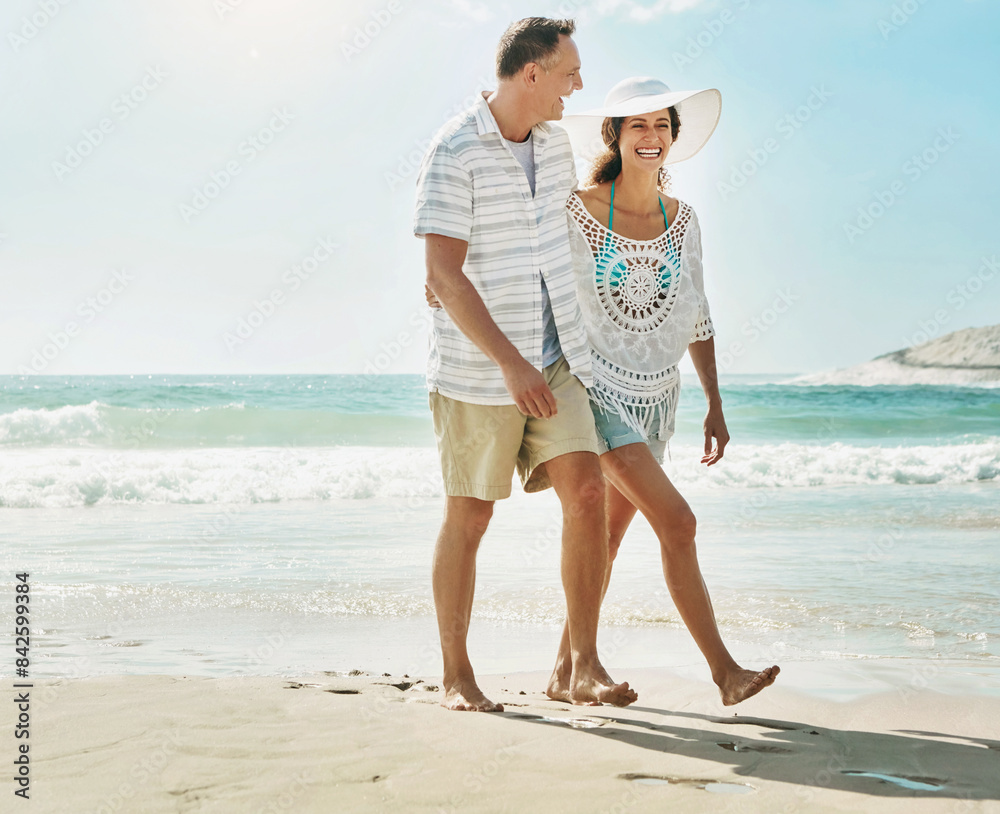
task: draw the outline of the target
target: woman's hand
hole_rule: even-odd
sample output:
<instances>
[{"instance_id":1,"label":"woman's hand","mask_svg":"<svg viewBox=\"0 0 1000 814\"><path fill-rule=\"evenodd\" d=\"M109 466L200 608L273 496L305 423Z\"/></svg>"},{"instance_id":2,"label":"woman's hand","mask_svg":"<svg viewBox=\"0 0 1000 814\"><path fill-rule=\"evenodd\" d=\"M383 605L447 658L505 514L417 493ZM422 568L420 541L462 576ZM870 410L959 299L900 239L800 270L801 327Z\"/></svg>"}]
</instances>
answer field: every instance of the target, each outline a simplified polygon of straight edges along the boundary
<instances>
[{"instance_id":1,"label":"woman's hand","mask_svg":"<svg viewBox=\"0 0 1000 814\"><path fill-rule=\"evenodd\" d=\"M725 448L729 441L730 437L723 414L721 405L716 406L710 406L704 422L705 444L704 450L705 454L700 461L708 466L714 465L723 458ZM713 437L715 441L715 447L713 451Z\"/></svg>"},{"instance_id":2,"label":"woman's hand","mask_svg":"<svg viewBox=\"0 0 1000 814\"><path fill-rule=\"evenodd\" d=\"M718 382L713 336L705 340L690 343L688 349L702 385L708 405L708 412L704 421L705 445L701 462L710 466L723 459L724 450L730 439L723 414ZM714 451L712 444L713 437L715 441Z\"/></svg>"},{"instance_id":3,"label":"woman's hand","mask_svg":"<svg viewBox=\"0 0 1000 814\"><path fill-rule=\"evenodd\" d=\"M441 304L427 285L425 285L425 296L427 303L431 308L438 309L442 308Z\"/></svg>"}]
</instances>

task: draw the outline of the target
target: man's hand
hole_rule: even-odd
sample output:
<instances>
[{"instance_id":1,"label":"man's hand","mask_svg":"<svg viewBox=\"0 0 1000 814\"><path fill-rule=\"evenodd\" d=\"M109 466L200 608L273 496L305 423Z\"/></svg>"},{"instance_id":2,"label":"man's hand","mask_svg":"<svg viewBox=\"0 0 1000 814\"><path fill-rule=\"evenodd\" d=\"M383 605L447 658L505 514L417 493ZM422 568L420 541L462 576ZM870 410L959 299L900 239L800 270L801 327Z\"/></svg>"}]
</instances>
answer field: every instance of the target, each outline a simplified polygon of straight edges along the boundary
<instances>
[{"instance_id":1,"label":"man's hand","mask_svg":"<svg viewBox=\"0 0 1000 814\"><path fill-rule=\"evenodd\" d=\"M506 388L522 414L538 418L550 418L557 414L556 400L541 373L531 365L522 356L516 361L501 367Z\"/></svg>"},{"instance_id":2,"label":"man's hand","mask_svg":"<svg viewBox=\"0 0 1000 814\"><path fill-rule=\"evenodd\" d=\"M704 421L705 444L704 449L705 454L700 462L710 466L723 459L724 450L730 439L721 406L711 406ZM713 437L716 442L714 451L712 443Z\"/></svg>"},{"instance_id":3,"label":"man's hand","mask_svg":"<svg viewBox=\"0 0 1000 814\"><path fill-rule=\"evenodd\" d=\"M505 386L521 413L536 418L549 418L557 414L555 398L540 372L528 363L495 323L478 292L463 272L463 268L468 248L468 242L436 234L428 234L425 239L427 274L425 296L430 307L443 307L456 326L489 358L500 367Z\"/></svg>"}]
</instances>

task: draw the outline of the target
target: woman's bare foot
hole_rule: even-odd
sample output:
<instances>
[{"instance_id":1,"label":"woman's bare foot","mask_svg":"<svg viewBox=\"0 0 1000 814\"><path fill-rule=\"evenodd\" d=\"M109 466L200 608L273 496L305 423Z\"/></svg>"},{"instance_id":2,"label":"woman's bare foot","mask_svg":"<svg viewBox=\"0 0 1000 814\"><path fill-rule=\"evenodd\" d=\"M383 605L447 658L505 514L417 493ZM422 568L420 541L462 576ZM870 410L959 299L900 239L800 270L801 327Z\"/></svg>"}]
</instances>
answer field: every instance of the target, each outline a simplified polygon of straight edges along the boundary
<instances>
[{"instance_id":1,"label":"woman's bare foot","mask_svg":"<svg viewBox=\"0 0 1000 814\"><path fill-rule=\"evenodd\" d=\"M779 666L775 665L758 672L737 668L728 673L718 684L721 697L724 705L728 706L737 704L755 695L772 684L780 671Z\"/></svg>"},{"instance_id":2,"label":"woman's bare foot","mask_svg":"<svg viewBox=\"0 0 1000 814\"><path fill-rule=\"evenodd\" d=\"M503 705L493 702L482 693L474 680L458 680L449 686L445 685L445 696L441 705L447 709L461 711L503 712Z\"/></svg>"}]
</instances>

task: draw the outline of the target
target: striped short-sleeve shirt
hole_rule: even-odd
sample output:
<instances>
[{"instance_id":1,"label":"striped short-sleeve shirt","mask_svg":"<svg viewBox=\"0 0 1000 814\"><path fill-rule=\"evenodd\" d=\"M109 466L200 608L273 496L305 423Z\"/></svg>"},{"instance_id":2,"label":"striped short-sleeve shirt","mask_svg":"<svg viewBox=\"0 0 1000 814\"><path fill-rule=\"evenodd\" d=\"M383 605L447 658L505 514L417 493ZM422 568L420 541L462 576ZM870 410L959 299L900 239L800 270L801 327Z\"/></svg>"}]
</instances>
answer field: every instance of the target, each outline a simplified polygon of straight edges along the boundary
<instances>
[{"instance_id":1,"label":"striped short-sleeve shirt","mask_svg":"<svg viewBox=\"0 0 1000 814\"><path fill-rule=\"evenodd\" d=\"M564 130L543 122L532 129L535 152L536 189L533 197L524 171L501 134L484 95L472 107L447 123L431 142L418 173L414 231L416 235L438 234L466 241L469 245L463 271L476 289L499 328L528 362L540 370L542 362L543 321L541 279L547 288L561 348L573 374L587 387L592 384L590 355L581 313L576 297L566 203L577 182L570 141ZM427 374L428 389L465 402L494 405L514 404L504 385L500 368L460 331L443 309L434 309Z\"/></svg>"}]
</instances>

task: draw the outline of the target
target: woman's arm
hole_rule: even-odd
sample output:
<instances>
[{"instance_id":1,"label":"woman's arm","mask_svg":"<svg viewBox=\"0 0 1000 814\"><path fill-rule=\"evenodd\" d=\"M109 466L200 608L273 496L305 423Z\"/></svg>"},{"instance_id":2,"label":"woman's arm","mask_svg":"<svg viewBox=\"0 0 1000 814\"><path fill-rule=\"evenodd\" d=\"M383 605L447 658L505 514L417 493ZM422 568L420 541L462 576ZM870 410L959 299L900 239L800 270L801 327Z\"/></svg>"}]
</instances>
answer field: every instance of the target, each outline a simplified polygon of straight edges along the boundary
<instances>
[{"instance_id":1,"label":"woman's arm","mask_svg":"<svg viewBox=\"0 0 1000 814\"><path fill-rule=\"evenodd\" d=\"M704 423L705 442L704 455L700 462L710 466L723 459L724 450L730 439L723 413L718 384L718 378L714 347L714 336L701 341L696 341L689 344L688 350L703 388L708 405L708 410ZM713 450L712 438L716 439Z\"/></svg>"}]
</instances>

